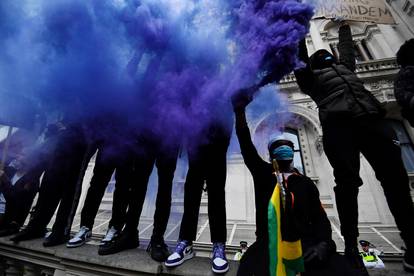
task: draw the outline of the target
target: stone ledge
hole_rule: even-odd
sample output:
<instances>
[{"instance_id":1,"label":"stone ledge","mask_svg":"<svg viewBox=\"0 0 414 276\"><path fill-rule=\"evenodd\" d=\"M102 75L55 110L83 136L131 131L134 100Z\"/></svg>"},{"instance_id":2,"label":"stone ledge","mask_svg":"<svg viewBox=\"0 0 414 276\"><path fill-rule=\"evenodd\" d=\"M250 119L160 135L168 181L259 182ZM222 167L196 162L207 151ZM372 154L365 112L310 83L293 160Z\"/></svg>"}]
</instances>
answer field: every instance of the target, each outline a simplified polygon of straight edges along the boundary
<instances>
[{"instance_id":1,"label":"stone ledge","mask_svg":"<svg viewBox=\"0 0 414 276\"><path fill-rule=\"evenodd\" d=\"M50 248L46 248L42 246L43 239L38 239L17 244L10 242L8 238L0 238L0 259L4 262L21 264L27 270L26 266L35 266L51 272L45 275L53 275L88 276L99 275L103 276L116 275L122 276L143 275L155 275L210 276L215 275L211 270L210 258L198 257L188 261L181 266L173 269L166 268L163 264L153 261L143 249L138 249L128 250L117 254L106 256L99 256L97 253L97 246L88 244L78 248L67 249L65 245ZM386 269L382 270L372 270L368 272L372 276L405 276L414 275L403 271L400 256L390 256L384 258ZM237 274L238 263L230 260L230 270L226 275L232 276ZM6 275L40 275L40 273L36 274L29 274L21 272L20 274L10 274L6 272Z\"/></svg>"},{"instance_id":2,"label":"stone ledge","mask_svg":"<svg viewBox=\"0 0 414 276\"><path fill-rule=\"evenodd\" d=\"M38 239L30 241L22 242L16 245L8 240L8 238L0 238L0 256L43 267L66 272L71 275L185 275L198 276L215 275L211 270L210 258L197 257L188 261L179 267L170 270L161 263L153 261L143 249L138 249L128 250L117 254L106 256L98 256L96 246L87 244L79 248L73 248L69 249L64 245L50 248L46 248L42 246L43 239ZM238 262L230 261L230 271L225 275L237 275Z\"/></svg>"}]
</instances>

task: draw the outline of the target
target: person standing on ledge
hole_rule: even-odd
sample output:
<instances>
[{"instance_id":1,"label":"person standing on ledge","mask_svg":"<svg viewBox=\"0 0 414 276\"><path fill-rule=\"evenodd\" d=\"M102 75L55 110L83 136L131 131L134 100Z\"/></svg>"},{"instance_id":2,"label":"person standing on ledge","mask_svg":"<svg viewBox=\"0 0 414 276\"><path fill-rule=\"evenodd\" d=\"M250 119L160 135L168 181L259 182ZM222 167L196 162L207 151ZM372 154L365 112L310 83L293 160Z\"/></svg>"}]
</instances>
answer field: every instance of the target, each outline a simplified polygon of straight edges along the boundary
<instances>
[{"instance_id":1,"label":"person standing on ledge","mask_svg":"<svg viewBox=\"0 0 414 276\"><path fill-rule=\"evenodd\" d=\"M231 134L232 117L230 116L224 122L218 121L213 121L205 128L204 137L199 137L195 144L187 147L189 163L189 167L184 187L184 211L180 229L179 240L173 253L169 256L165 262L166 267L175 267L180 265L185 261L194 257L193 242L196 240L198 220L202 194L204 183L206 183L208 196L208 215L210 227L211 241L213 242L212 269L213 273L226 273L229 269L229 264L226 257L225 250L225 245L227 238L226 219L225 189L227 166L227 162L226 155L230 140Z\"/></svg>"},{"instance_id":2,"label":"person standing on ledge","mask_svg":"<svg viewBox=\"0 0 414 276\"><path fill-rule=\"evenodd\" d=\"M337 209L341 226L341 232L345 240L345 255L356 269L367 275L367 271L359 254L357 240L359 235L358 228L358 199L359 188L363 183L359 175L360 165L360 154L362 153L374 170L377 178L381 183L390 209L407 248L404 260L405 269L414 271L414 206L410 195L409 180L403 163L398 139L393 129L384 119L384 111L378 100L365 88L363 83L356 74L356 60L353 40L350 26L342 20L339 30L339 60L326 50L319 50L310 57L308 56L305 39L300 43L299 58L307 65L303 68L295 71L298 84L302 92L310 96L315 102L319 109L319 116L323 131L323 144L326 155L333 169L336 184L335 193Z\"/></svg>"}]
</instances>

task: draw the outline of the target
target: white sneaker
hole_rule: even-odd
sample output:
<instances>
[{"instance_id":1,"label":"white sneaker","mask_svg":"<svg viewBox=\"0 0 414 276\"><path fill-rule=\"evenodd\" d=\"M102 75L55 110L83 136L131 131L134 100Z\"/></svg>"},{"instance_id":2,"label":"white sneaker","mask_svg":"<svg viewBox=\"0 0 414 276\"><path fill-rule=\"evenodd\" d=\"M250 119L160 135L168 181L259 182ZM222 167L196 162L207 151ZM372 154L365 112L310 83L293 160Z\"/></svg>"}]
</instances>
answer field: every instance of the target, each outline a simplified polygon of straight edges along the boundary
<instances>
[{"instance_id":1,"label":"white sneaker","mask_svg":"<svg viewBox=\"0 0 414 276\"><path fill-rule=\"evenodd\" d=\"M88 228L84 226L82 226L79 231L73 238L68 241L66 245L68 248L72 248L79 247L83 245L88 241L89 241L92 235L92 231Z\"/></svg>"},{"instance_id":2,"label":"white sneaker","mask_svg":"<svg viewBox=\"0 0 414 276\"><path fill-rule=\"evenodd\" d=\"M175 252L169 256L165 262L165 266L169 267L173 267L181 265L185 261L190 259L194 257L195 255L194 253L192 244L189 242L184 240L179 242L178 243L175 249Z\"/></svg>"},{"instance_id":3,"label":"white sneaker","mask_svg":"<svg viewBox=\"0 0 414 276\"><path fill-rule=\"evenodd\" d=\"M106 234L104 238L101 240L100 245L104 245L111 242L119 235L120 231L116 230L113 226L108 229Z\"/></svg>"},{"instance_id":4,"label":"white sneaker","mask_svg":"<svg viewBox=\"0 0 414 276\"><path fill-rule=\"evenodd\" d=\"M226 257L225 250L225 245L222 243L214 243L213 248L212 267L212 271L215 273L219 274L226 273L229 269L229 265Z\"/></svg>"}]
</instances>

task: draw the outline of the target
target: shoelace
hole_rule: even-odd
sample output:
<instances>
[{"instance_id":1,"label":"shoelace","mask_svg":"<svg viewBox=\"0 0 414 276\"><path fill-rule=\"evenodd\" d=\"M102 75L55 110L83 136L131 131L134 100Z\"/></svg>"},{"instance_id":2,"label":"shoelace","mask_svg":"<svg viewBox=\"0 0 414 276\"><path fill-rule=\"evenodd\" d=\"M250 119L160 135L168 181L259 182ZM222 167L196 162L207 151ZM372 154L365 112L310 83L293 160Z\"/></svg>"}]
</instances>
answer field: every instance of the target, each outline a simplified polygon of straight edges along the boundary
<instances>
[{"instance_id":1,"label":"shoelace","mask_svg":"<svg viewBox=\"0 0 414 276\"><path fill-rule=\"evenodd\" d=\"M216 244L215 246L214 244L213 252L213 256L214 258L218 258L225 259L224 246L225 245L220 244Z\"/></svg>"},{"instance_id":2,"label":"shoelace","mask_svg":"<svg viewBox=\"0 0 414 276\"><path fill-rule=\"evenodd\" d=\"M176 247L175 252L180 253L182 253L187 246L188 246L186 242L182 241L178 243Z\"/></svg>"},{"instance_id":3,"label":"shoelace","mask_svg":"<svg viewBox=\"0 0 414 276\"><path fill-rule=\"evenodd\" d=\"M86 227L84 226L82 226L79 231L75 236L75 238L79 238L79 239L84 235L85 235L86 232L90 230Z\"/></svg>"}]
</instances>

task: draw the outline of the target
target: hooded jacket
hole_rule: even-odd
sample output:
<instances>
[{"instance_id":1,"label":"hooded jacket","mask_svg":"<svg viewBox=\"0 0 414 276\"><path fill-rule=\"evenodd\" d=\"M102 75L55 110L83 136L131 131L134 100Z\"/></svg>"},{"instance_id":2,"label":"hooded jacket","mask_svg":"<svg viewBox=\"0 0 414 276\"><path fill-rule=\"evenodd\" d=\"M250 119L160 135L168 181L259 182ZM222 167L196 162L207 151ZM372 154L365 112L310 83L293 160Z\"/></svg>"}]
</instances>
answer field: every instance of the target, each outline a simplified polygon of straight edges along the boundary
<instances>
[{"instance_id":1,"label":"hooded jacket","mask_svg":"<svg viewBox=\"0 0 414 276\"><path fill-rule=\"evenodd\" d=\"M378 100L364 87L363 82L359 79L355 73L356 65L354 48L350 26L346 25L340 27L339 34L339 42L338 46L340 55L340 59L339 63L334 62L325 68L317 69L313 65L318 64L319 55L313 55L309 59L305 41L302 41L300 46L299 59L306 63L306 68L295 70L295 74L299 86L303 92L307 94L314 100L318 107L320 120L323 126L329 124L338 122L338 120L346 120L363 116L380 116L384 112Z\"/></svg>"},{"instance_id":2,"label":"hooded jacket","mask_svg":"<svg viewBox=\"0 0 414 276\"><path fill-rule=\"evenodd\" d=\"M410 66L406 66L401 69L397 76L395 82L394 91L396 99L399 104L402 108L402 113L403 117L409 121L412 126L414 126L414 66L412 65Z\"/></svg>"}]
</instances>

